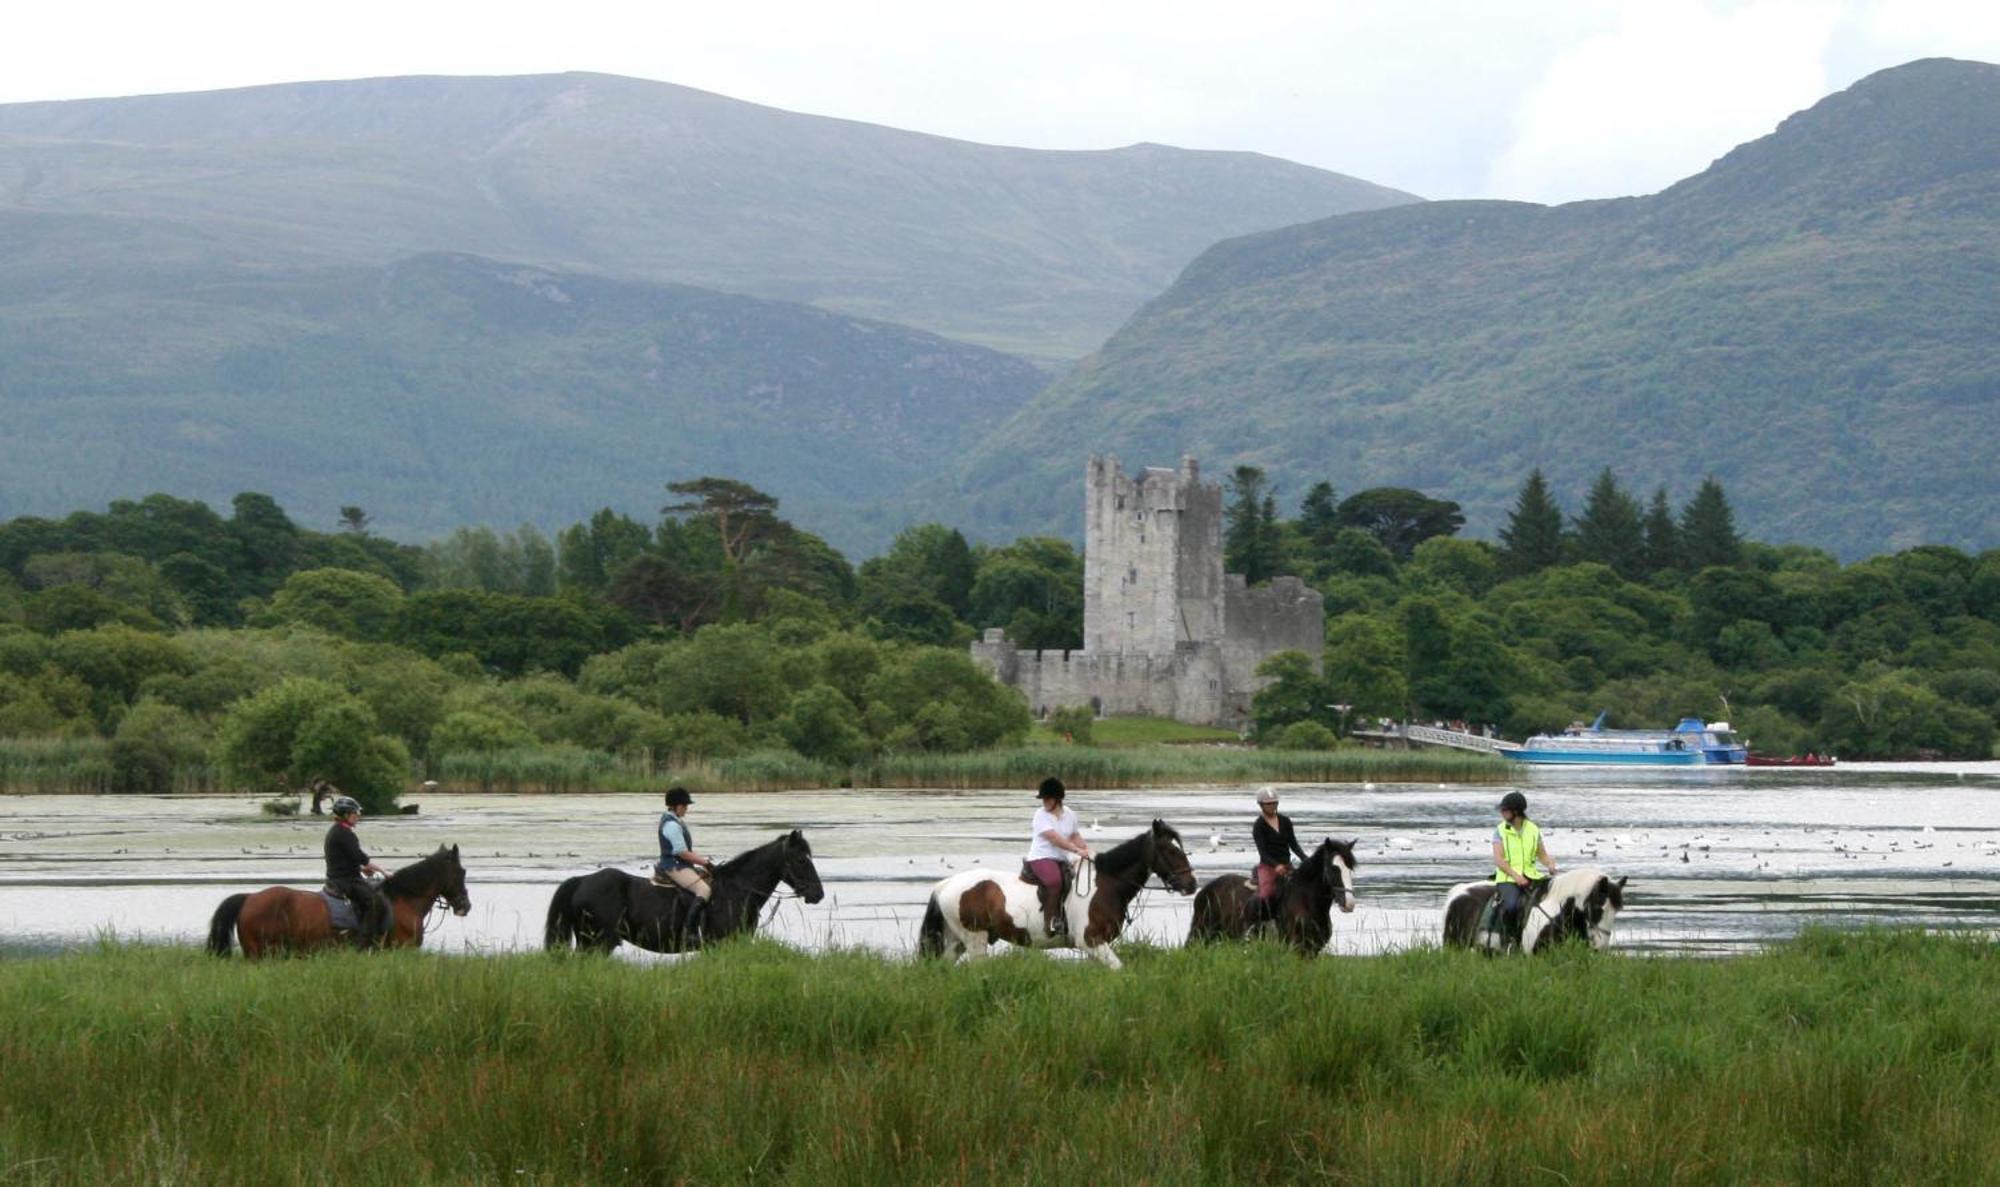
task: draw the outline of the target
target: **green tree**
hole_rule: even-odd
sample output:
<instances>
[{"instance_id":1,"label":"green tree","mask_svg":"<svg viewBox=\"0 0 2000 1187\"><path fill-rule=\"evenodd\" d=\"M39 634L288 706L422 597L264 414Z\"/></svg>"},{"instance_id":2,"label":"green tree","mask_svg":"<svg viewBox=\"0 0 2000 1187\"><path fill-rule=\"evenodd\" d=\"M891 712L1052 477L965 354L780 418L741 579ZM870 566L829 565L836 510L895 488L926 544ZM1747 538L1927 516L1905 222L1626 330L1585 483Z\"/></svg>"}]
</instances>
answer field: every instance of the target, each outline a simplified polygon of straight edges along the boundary
<instances>
[{"instance_id":1,"label":"green tree","mask_svg":"<svg viewBox=\"0 0 2000 1187\"><path fill-rule=\"evenodd\" d=\"M335 568L305 570L289 577L273 597L267 616L274 623L308 625L351 640L376 641L385 638L405 598L401 589L390 579L375 574Z\"/></svg>"},{"instance_id":2,"label":"green tree","mask_svg":"<svg viewBox=\"0 0 2000 1187\"><path fill-rule=\"evenodd\" d=\"M121 720L107 750L116 790L130 793L165 794L175 790L178 775L200 775L205 761L209 730L205 724L180 708L153 699L140 700Z\"/></svg>"},{"instance_id":3,"label":"green tree","mask_svg":"<svg viewBox=\"0 0 2000 1187\"><path fill-rule=\"evenodd\" d=\"M294 786L305 786L322 777L329 780L374 812L391 806L409 776L409 754L398 741L380 732L369 709L350 693L325 681L292 677L236 703L224 717L218 729L215 747L216 761L233 780L269 784L282 775Z\"/></svg>"},{"instance_id":4,"label":"green tree","mask_svg":"<svg viewBox=\"0 0 2000 1187\"><path fill-rule=\"evenodd\" d=\"M1584 508L1575 525L1576 552L1579 559L1606 565L1623 578L1632 579L1643 573L1646 541L1639 505L1621 487L1612 471L1607 467L1599 474L1586 498Z\"/></svg>"},{"instance_id":5,"label":"green tree","mask_svg":"<svg viewBox=\"0 0 2000 1187\"><path fill-rule=\"evenodd\" d=\"M1733 566L1741 561L1742 543L1734 524L1733 513L1720 482L1710 475L1705 479L1683 511L1681 523L1681 540L1686 566L1696 571L1713 566Z\"/></svg>"},{"instance_id":6,"label":"green tree","mask_svg":"<svg viewBox=\"0 0 2000 1187\"><path fill-rule=\"evenodd\" d=\"M1328 702L1349 705L1349 722L1368 717L1400 717L1407 711L1408 689L1405 673L1405 654L1402 640L1394 625L1368 614L1345 614L1328 626L1323 679L1329 694Z\"/></svg>"},{"instance_id":7,"label":"green tree","mask_svg":"<svg viewBox=\"0 0 2000 1187\"><path fill-rule=\"evenodd\" d=\"M1230 498L1225 508L1224 561L1226 571L1243 574L1250 584L1259 584L1273 576L1277 557L1277 539L1273 505L1264 470L1250 465L1238 465L1229 479Z\"/></svg>"},{"instance_id":8,"label":"green tree","mask_svg":"<svg viewBox=\"0 0 2000 1187\"><path fill-rule=\"evenodd\" d=\"M1656 489L1643 521L1642 571L1648 574L1672 571L1683 567L1683 560L1679 525L1669 504L1665 486Z\"/></svg>"},{"instance_id":9,"label":"green tree","mask_svg":"<svg viewBox=\"0 0 2000 1187\"><path fill-rule=\"evenodd\" d=\"M1314 669L1312 657L1303 651L1286 650L1267 657L1256 669L1256 674L1268 682L1253 695L1251 708L1255 732L1260 739L1271 739L1287 727L1299 722L1315 722L1330 729L1338 720L1337 712L1328 707L1334 702L1332 690Z\"/></svg>"},{"instance_id":10,"label":"green tree","mask_svg":"<svg viewBox=\"0 0 2000 1187\"><path fill-rule=\"evenodd\" d=\"M1342 501L1336 513L1340 526L1358 528L1371 534L1400 561L1407 561L1416 547L1426 539L1457 534L1465 522L1459 504L1448 500L1435 499L1409 488L1379 487L1361 491Z\"/></svg>"},{"instance_id":11,"label":"green tree","mask_svg":"<svg viewBox=\"0 0 2000 1187\"><path fill-rule=\"evenodd\" d=\"M1521 576L1561 564L1564 547L1563 511L1553 498L1541 470L1536 467L1523 485L1507 523L1500 531L1503 570L1510 576Z\"/></svg>"},{"instance_id":12,"label":"green tree","mask_svg":"<svg viewBox=\"0 0 2000 1187\"><path fill-rule=\"evenodd\" d=\"M872 748L871 740L861 727L860 715L853 704L837 690L822 684L812 686L796 694L777 723L777 732L792 749L803 756L847 767L866 757Z\"/></svg>"},{"instance_id":13,"label":"green tree","mask_svg":"<svg viewBox=\"0 0 2000 1187\"><path fill-rule=\"evenodd\" d=\"M1338 501L1334 487L1329 482L1321 481L1313 485L1302 499L1296 525L1302 536L1313 549L1318 550L1328 547L1341 526L1338 515Z\"/></svg>"}]
</instances>

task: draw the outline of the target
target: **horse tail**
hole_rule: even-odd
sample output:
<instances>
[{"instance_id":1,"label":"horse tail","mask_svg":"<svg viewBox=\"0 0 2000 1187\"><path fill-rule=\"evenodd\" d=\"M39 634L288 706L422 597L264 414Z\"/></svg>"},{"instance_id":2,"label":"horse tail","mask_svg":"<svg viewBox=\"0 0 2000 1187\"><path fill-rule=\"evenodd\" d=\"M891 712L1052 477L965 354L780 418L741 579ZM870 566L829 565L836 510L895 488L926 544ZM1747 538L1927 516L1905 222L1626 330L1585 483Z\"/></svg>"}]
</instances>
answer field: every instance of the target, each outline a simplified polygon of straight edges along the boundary
<instances>
[{"instance_id":1,"label":"horse tail","mask_svg":"<svg viewBox=\"0 0 2000 1187\"><path fill-rule=\"evenodd\" d=\"M235 931L243 905L250 896L246 893L238 893L225 898L212 916L206 947L211 954L220 957L230 956Z\"/></svg>"},{"instance_id":2,"label":"horse tail","mask_svg":"<svg viewBox=\"0 0 2000 1187\"><path fill-rule=\"evenodd\" d=\"M919 930L918 943L918 955L925 957L942 957L945 947L945 918L938 894L934 891L930 898Z\"/></svg>"},{"instance_id":3,"label":"horse tail","mask_svg":"<svg viewBox=\"0 0 2000 1187\"><path fill-rule=\"evenodd\" d=\"M552 898L545 924L545 949L566 948L572 946L575 935L572 901L583 876L573 876L561 883Z\"/></svg>"}]
</instances>

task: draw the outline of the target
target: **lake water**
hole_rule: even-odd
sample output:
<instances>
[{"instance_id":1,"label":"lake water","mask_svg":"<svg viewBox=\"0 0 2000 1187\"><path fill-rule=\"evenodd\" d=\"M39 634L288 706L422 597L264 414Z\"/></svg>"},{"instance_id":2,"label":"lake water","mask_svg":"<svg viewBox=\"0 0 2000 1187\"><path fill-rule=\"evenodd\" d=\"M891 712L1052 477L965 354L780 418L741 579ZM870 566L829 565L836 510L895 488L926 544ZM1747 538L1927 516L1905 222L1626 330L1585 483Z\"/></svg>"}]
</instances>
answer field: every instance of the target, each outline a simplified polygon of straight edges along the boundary
<instances>
[{"instance_id":1,"label":"lake water","mask_svg":"<svg viewBox=\"0 0 2000 1187\"><path fill-rule=\"evenodd\" d=\"M1631 879L1615 945L1633 951L1732 952L1790 935L1809 923L2000 929L2000 762L1948 765L1848 765L1832 770L1739 769L1723 771L1525 770L1519 782L1559 864L1592 864ZM317 886L325 819L264 817L254 798L0 797L0 950L41 950L87 943L101 935L198 944L221 897L275 883ZM828 894L822 904L778 903L769 932L799 946L855 945L908 954L931 882L971 864L1017 869L1034 803L1028 788L973 792L881 791L701 795L690 818L703 851L726 856L798 827L807 832ZM658 800L642 795L538 796L422 796L419 816L364 820L363 842L383 865L398 866L444 843L459 843L470 875L471 915L447 920L426 942L450 950L495 951L537 947L550 893L563 877L609 865L640 872L652 850ZM1381 784L1285 787L1283 805L1309 849L1325 833L1359 840L1358 911L1334 917L1333 952L1354 953L1435 942L1443 893L1454 883L1490 874L1487 852L1501 786ZM1253 787L1074 792L1069 801L1099 848L1135 834L1157 815L1182 830L1200 878L1249 869ZM1132 934L1165 945L1185 938L1191 901L1155 885L1141 899Z\"/></svg>"}]
</instances>

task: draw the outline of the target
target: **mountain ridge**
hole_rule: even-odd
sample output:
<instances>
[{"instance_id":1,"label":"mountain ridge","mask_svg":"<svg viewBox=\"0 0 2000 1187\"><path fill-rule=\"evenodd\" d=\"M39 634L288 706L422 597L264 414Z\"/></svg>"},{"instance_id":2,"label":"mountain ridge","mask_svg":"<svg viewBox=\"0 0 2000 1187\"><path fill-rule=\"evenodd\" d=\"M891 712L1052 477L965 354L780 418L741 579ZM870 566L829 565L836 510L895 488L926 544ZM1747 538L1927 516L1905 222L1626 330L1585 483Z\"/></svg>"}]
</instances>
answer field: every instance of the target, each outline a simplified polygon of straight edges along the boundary
<instances>
[{"instance_id":1,"label":"mountain ridge","mask_svg":"<svg viewBox=\"0 0 2000 1187\"><path fill-rule=\"evenodd\" d=\"M774 108L673 84L593 73L488 77L410 76L0 106L0 207L147 216L212 229L279 264L370 263L420 251L451 250L614 276L735 291L907 324L1046 361L1079 358L1216 238L1335 212L1417 200L1397 190L1267 156L1136 145L1113 149L1045 150L993 145Z\"/></svg>"},{"instance_id":2,"label":"mountain ridge","mask_svg":"<svg viewBox=\"0 0 2000 1187\"><path fill-rule=\"evenodd\" d=\"M2000 67L1929 59L1868 77L1658 194L1563 205L1457 200L1350 214L1223 241L1196 258L1171 287L974 451L955 479L962 503L1016 509L1001 533L1073 520L1076 458L1022 460L1055 434L1136 459L1196 453L1211 465L1264 464L1295 498L1311 482L1413 485L1465 502L1473 530L1491 532L1528 469L1541 464L1562 490L1580 492L1596 469L1612 464L1641 492L1661 483L1686 493L1711 469L1726 481L1754 535L1826 545L1846 554L1929 541L1975 544L2000 538L1990 448L2000 383L1988 329L2000 314Z\"/></svg>"}]
</instances>

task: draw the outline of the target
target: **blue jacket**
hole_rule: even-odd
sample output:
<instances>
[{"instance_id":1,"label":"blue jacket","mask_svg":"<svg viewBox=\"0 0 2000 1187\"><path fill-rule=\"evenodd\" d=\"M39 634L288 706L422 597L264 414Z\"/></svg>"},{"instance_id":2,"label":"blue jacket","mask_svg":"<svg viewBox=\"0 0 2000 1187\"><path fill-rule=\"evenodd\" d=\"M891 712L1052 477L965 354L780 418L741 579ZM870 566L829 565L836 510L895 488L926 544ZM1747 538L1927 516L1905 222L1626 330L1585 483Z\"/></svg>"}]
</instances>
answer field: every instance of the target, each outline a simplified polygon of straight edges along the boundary
<instances>
[{"instance_id":1,"label":"blue jacket","mask_svg":"<svg viewBox=\"0 0 2000 1187\"><path fill-rule=\"evenodd\" d=\"M660 845L659 869L663 872L686 868L693 868L692 864L679 858L676 853L693 850L691 829L670 811L662 815L658 830Z\"/></svg>"}]
</instances>

